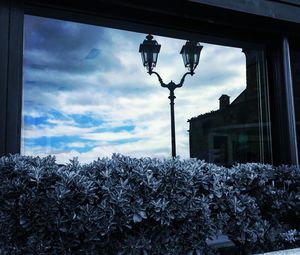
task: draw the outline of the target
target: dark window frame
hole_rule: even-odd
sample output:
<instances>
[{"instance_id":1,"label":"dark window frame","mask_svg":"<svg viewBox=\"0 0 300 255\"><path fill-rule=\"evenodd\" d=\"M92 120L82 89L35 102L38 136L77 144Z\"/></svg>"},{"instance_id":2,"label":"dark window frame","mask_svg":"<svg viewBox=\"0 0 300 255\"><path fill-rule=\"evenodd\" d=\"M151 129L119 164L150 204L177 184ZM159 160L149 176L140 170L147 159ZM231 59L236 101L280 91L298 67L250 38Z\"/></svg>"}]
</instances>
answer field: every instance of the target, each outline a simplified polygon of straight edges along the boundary
<instances>
[{"instance_id":1,"label":"dark window frame","mask_svg":"<svg viewBox=\"0 0 300 255\"><path fill-rule=\"evenodd\" d=\"M289 101L286 97L286 89L284 79L283 50L283 39L287 37L297 37L300 25L295 23L273 19L187 1L174 0L171 5L166 1L134 1L106 0L77 2L71 3L67 1L45 1L41 2L36 0L5 0L0 3L0 112L0 155L20 152L22 98L23 40L23 23L25 14L54 18L139 32L145 32L183 39L196 39L204 42L236 47L245 47L248 43L257 45L265 50L269 85L270 111L272 127L272 145L274 164L298 164L293 158L294 148L291 143L292 138L290 132L293 124L288 121L287 116L294 113L289 112Z\"/></svg>"}]
</instances>

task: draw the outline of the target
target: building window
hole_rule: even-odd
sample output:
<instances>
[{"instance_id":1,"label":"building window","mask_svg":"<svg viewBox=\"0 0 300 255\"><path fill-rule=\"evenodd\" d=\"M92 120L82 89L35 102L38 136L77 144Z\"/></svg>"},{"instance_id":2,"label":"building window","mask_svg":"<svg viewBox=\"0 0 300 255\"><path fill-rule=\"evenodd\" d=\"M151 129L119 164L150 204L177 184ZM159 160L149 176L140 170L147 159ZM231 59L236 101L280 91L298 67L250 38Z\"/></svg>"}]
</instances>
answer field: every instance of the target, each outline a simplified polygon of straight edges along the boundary
<instances>
[{"instance_id":1,"label":"building window","mask_svg":"<svg viewBox=\"0 0 300 255\"><path fill-rule=\"evenodd\" d=\"M160 86L155 77L148 75L142 65L138 49L146 34L108 28L25 15L25 24L22 142L21 153L28 155L55 155L58 161L64 163L76 155L82 162L90 162L98 157L109 156L114 152L136 157L149 157L169 158L171 154L169 105L168 91ZM175 91L175 108L177 153L182 159L191 157L225 165L237 162L271 162L271 147L267 84L265 76L264 55L263 50L251 48L236 48L214 45L201 42L204 46L195 75L187 78L183 87ZM159 71L164 81L179 81L185 71L179 51L186 40L155 36L162 46L156 70Z\"/></svg>"}]
</instances>

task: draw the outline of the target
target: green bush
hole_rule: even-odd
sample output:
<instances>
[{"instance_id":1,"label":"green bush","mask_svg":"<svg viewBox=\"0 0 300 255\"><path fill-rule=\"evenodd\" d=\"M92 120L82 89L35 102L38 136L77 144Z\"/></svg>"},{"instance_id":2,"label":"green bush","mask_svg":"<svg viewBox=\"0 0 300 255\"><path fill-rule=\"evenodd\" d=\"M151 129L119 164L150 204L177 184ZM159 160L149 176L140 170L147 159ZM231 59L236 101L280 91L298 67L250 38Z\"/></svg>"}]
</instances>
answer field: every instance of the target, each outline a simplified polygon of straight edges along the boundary
<instances>
[{"instance_id":1,"label":"green bush","mask_svg":"<svg viewBox=\"0 0 300 255\"><path fill-rule=\"evenodd\" d=\"M218 254L207 245L207 240L221 233L228 235L241 254L299 246L300 215L300 172L298 168L285 166L277 167L259 164L242 164L227 168L195 160L183 160L177 159L164 160L145 158L137 159L114 154L111 159L105 158L99 159L90 164L82 165L74 158L69 164L62 166L57 164L54 157L43 158L14 155L0 158L0 254L9 254L150 254Z\"/></svg>"}]
</instances>

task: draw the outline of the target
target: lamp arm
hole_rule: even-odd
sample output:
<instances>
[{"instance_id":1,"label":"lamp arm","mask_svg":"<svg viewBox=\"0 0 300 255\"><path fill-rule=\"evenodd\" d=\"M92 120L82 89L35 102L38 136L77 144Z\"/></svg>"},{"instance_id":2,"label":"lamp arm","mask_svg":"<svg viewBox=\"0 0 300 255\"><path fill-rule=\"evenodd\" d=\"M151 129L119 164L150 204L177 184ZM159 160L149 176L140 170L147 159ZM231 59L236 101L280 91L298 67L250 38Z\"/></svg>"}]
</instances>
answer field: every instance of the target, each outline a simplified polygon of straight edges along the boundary
<instances>
[{"instance_id":1,"label":"lamp arm","mask_svg":"<svg viewBox=\"0 0 300 255\"><path fill-rule=\"evenodd\" d=\"M185 80L185 78L187 75L191 75L191 76L195 73L193 72L186 72L181 79L180 83L176 85L177 88L182 87Z\"/></svg>"},{"instance_id":2,"label":"lamp arm","mask_svg":"<svg viewBox=\"0 0 300 255\"><path fill-rule=\"evenodd\" d=\"M148 73L151 74L149 75L155 74L157 77L162 87L168 87L167 84L165 84L160 76L157 72L152 71Z\"/></svg>"}]
</instances>

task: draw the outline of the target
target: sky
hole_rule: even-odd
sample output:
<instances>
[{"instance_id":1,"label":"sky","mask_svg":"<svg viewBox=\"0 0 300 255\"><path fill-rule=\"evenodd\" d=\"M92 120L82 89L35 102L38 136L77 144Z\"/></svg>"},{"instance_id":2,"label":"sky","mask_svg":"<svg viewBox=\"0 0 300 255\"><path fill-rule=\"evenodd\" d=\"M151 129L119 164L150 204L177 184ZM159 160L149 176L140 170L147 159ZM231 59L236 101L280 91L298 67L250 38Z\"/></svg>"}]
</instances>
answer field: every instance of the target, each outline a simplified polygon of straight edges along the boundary
<instances>
[{"instance_id":1,"label":"sky","mask_svg":"<svg viewBox=\"0 0 300 255\"><path fill-rule=\"evenodd\" d=\"M81 162L86 163L102 157L110 157L114 152L134 157L171 158L170 118L169 93L168 89L162 88L154 75L150 76L143 66L138 49L148 33L140 33L26 15L24 29L23 116L21 153L27 155L55 155L58 163L64 163L76 156ZM229 95L232 101L246 88L246 73L245 56L241 49L201 43L204 47L201 53L200 60L194 76L187 76L183 87L175 90L175 114L177 155L181 158L189 158L188 119L219 108L219 97L223 94ZM165 83L172 81L178 83L186 70L179 52L186 41L153 35L161 46L156 69Z\"/></svg>"}]
</instances>

